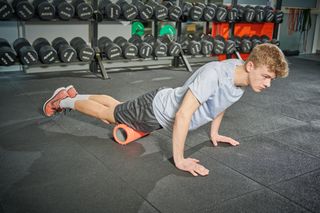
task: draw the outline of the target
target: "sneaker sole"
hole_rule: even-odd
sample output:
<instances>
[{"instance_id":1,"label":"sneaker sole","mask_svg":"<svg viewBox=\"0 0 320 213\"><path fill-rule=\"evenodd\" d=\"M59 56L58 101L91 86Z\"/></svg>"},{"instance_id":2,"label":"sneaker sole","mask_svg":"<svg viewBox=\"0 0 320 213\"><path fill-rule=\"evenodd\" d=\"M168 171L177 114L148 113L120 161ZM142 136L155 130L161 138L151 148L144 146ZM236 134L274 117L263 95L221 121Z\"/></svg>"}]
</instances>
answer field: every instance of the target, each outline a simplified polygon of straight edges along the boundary
<instances>
[{"instance_id":1,"label":"sneaker sole","mask_svg":"<svg viewBox=\"0 0 320 213\"><path fill-rule=\"evenodd\" d=\"M44 115L45 115L48 117L51 117L46 115L46 113L45 112L45 108L46 104L52 100L56 95L56 94L60 92L60 91L66 89L63 87L59 87L61 88L56 89L52 96L44 103L43 107L43 111Z\"/></svg>"}]
</instances>

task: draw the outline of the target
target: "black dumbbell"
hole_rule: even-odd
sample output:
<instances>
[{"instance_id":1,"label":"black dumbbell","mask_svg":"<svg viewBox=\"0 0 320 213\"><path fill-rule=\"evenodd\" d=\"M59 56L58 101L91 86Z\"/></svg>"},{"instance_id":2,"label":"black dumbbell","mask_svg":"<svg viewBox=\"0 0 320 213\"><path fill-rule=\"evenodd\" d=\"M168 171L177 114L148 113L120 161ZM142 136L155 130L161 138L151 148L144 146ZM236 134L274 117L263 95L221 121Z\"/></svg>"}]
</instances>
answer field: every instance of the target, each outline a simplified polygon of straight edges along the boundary
<instances>
[{"instance_id":1,"label":"black dumbbell","mask_svg":"<svg viewBox=\"0 0 320 213\"><path fill-rule=\"evenodd\" d=\"M268 22L273 22L274 20L274 16L275 16L273 8L269 6L267 6L264 8L265 14L265 21Z\"/></svg>"},{"instance_id":2,"label":"black dumbbell","mask_svg":"<svg viewBox=\"0 0 320 213\"><path fill-rule=\"evenodd\" d=\"M206 55L210 55L212 53L213 49L213 39L210 35L204 34L202 34L200 35L198 40L200 41L201 45L201 54Z\"/></svg>"},{"instance_id":3,"label":"black dumbbell","mask_svg":"<svg viewBox=\"0 0 320 213\"><path fill-rule=\"evenodd\" d=\"M25 38L19 38L14 41L13 46L18 55L18 57L21 63L25 65L32 65L38 63L38 55L34 48L31 45Z\"/></svg>"},{"instance_id":4,"label":"black dumbbell","mask_svg":"<svg viewBox=\"0 0 320 213\"><path fill-rule=\"evenodd\" d=\"M181 53L182 49L181 44L177 43L179 42L174 41L173 36L169 35L164 35L160 37L159 36L159 40L167 46L167 55L172 56L177 56Z\"/></svg>"},{"instance_id":5,"label":"black dumbbell","mask_svg":"<svg viewBox=\"0 0 320 213\"><path fill-rule=\"evenodd\" d=\"M278 24L283 22L283 18L284 14L282 11L278 10L275 12L274 22Z\"/></svg>"},{"instance_id":6,"label":"black dumbbell","mask_svg":"<svg viewBox=\"0 0 320 213\"><path fill-rule=\"evenodd\" d=\"M130 4L123 0L120 0L116 3L120 6L122 13L122 14L124 18L125 19L130 21L134 19L138 16L138 10L136 6L132 4Z\"/></svg>"},{"instance_id":7,"label":"black dumbbell","mask_svg":"<svg viewBox=\"0 0 320 213\"><path fill-rule=\"evenodd\" d=\"M264 8L260 6L256 6L255 9L255 21L258 22L263 22L265 19L265 12Z\"/></svg>"},{"instance_id":8,"label":"black dumbbell","mask_svg":"<svg viewBox=\"0 0 320 213\"><path fill-rule=\"evenodd\" d=\"M201 43L193 39L195 39L194 35L188 34L182 39L182 43L181 43L183 51L188 54L192 55L196 55L200 53L201 49Z\"/></svg>"},{"instance_id":9,"label":"black dumbbell","mask_svg":"<svg viewBox=\"0 0 320 213\"><path fill-rule=\"evenodd\" d=\"M182 11L183 20L185 20L189 19L189 13L192 7L193 7L192 3L188 2L183 2L182 7L181 5Z\"/></svg>"},{"instance_id":10,"label":"black dumbbell","mask_svg":"<svg viewBox=\"0 0 320 213\"><path fill-rule=\"evenodd\" d=\"M238 16L238 9L235 7L230 7L232 8L228 8L227 11L227 20L230 22L235 22Z\"/></svg>"},{"instance_id":11,"label":"black dumbbell","mask_svg":"<svg viewBox=\"0 0 320 213\"><path fill-rule=\"evenodd\" d=\"M124 58L129 59L136 58L138 54L138 49L134 44L130 43L124 38L121 36L119 36L115 38L113 42L119 46L121 47L123 56Z\"/></svg>"},{"instance_id":12,"label":"black dumbbell","mask_svg":"<svg viewBox=\"0 0 320 213\"><path fill-rule=\"evenodd\" d=\"M236 50L236 42L234 40L230 39L226 39L221 36L216 36L215 39L216 42L218 40L223 42L224 44L223 53L229 54L233 54ZM218 42L216 45L216 48L218 48L218 50L216 50L216 55L217 53L218 51L218 54L221 54L222 48L222 44L221 46Z\"/></svg>"},{"instance_id":13,"label":"black dumbbell","mask_svg":"<svg viewBox=\"0 0 320 213\"><path fill-rule=\"evenodd\" d=\"M134 34L128 41L138 47L138 55L142 58L148 58L152 56L153 51L153 47L149 44L143 41L141 37L138 35Z\"/></svg>"},{"instance_id":14,"label":"black dumbbell","mask_svg":"<svg viewBox=\"0 0 320 213\"><path fill-rule=\"evenodd\" d=\"M153 16L153 12L154 14L153 8L149 5L143 3L142 1L138 0L133 0L132 3L132 4L136 6L138 10L139 16L140 19L145 20L151 19Z\"/></svg>"},{"instance_id":15,"label":"black dumbbell","mask_svg":"<svg viewBox=\"0 0 320 213\"><path fill-rule=\"evenodd\" d=\"M261 35L263 36L260 36L260 39L262 43L270 43L270 39L269 36L265 35Z\"/></svg>"},{"instance_id":16,"label":"black dumbbell","mask_svg":"<svg viewBox=\"0 0 320 213\"><path fill-rule=\"evenodd\" d=\"M154 12L154 18L157 20L164 20L168 18L168 11L167 7L163 6L165 5L160 5L160 4L152 0L150 0L146 3L149 5L153 8Z\"/></svg>"},{"instance_id":17,"label":"black dumbbell","mask_svg":"<svg viewBox=\"0 0 320 213\"><path fill-rule=\"evenodd\" d=\"M45 64L51 64L57 61L58 60L58 56L56 51L45 38L38 38L33 42L33 46L36 51L37 51L40 61Z\"/></svg>"},{"instance_id":18,"label":"black dumbbell","mask_svg":"<svg viewBox=\"0 0 320 213\"><path fill-rule=\"evenodd\" d=\"M251 51L252 47L252 43L249 37L247 36L243 36L242 38L236 37L234 39L236 42L236 44L239 43L239 51L243 53L249 53ZM239 38L240 42L236 40L238 40Z\"/></svg>"},{"instance_id":19,"label":"black dumbbell","mask_svg":"<svg viewBox=\"0 0 320 213\"><path fill-rule=\"evenodd\" d=\"M275 39L271 39L270 43L275 45L280 46L280 44L279 40Z\"/></svg>"},{"instance_id":20,"label":"black dumbbell","mask_svg":"<svg viewBox=\"0 0 320 213\"><path fill-rule=\"evenodd\" d=\"M0 0L0 20L8 20L12 18L13 14L13 9L9 3L5 0Z\"/></svg>"},{"instance_id":21,"label":"black dumbbell","mask_svg":"<svg viewBox=\"0 0 320 213\"><path fill-rule=\"evenodd\" d=\"M174 5L171 1L164 1L163 4L168 10L168 18L169 20L178 21L180 20L182 13L182 9L178 6Z\"/></svg>"},{"instance_id":22,"label":"black dumbbell","mask_svg":"<svg viewBox=\"0 0 320 213\"><path fill-rule=\"evenodd\" d=\"M222 36L218 35L214 37L213 48L213 53L217 55L222 54L225 52L225 40Z\"/></svg>"},{"instance_id":23,"label":"black dumbbell","mask_svg":"<svg viewBox=\"0 0 320 213\"><path fill-rule=\"evenodd\" d=\"M14 64L16 60L17 56L17 54L13 48L12 50L12 48L7 40L0 38L0 65L5 66L9 66Z\"/></svg>"},{"instance_id":24,"label":"black dumbbell","mask_svg":"<svg viewBox=\"0 0 320 213\"><path fill-rule=\"evenodd\" d=\"M249 22L253 22L255 18L255 11L253 7L249 5L248 5L244 8L244 12L243 17L244 21Z\"/></svg>"},{"instance_id":25,"label":"black dumbbell","mask_svg":"<svg viewBox=\"0 0 320 213\"><path fill-rule=\"evenodd\" d=\"M205 7L206 6L202 3L195 3L192 7L189 12L189 17L194 21L199 21L203 16L203 10Z\"/></svg>"},{"instance_id":26,"label":"black dumbbell","mask_svg":"<svg viewBox=\"0 0 320 213\"><path fill-rule=\"evenodd\" d=\"M109 60L112 60L120 58L122 55L122 51L121 47L117 44L113 42L108 37L104 36L98 40L98 46L100 50L104 53Z\"/></svg>"},{"instance_id":27,"label":"black dumbbell","mask_svg":"<svg viewBox=\"0 0 320 213\"><path fill-rule=\"evenodd\" d=\"M236 21L241 22L239 21L244 21L244 17L245 9L242 5L237 5L236 7L238 11L238 12L237 16Z\"/></svg>"},{"instance_id":28,"label":"black dumbbell","mask_svg":"<svg viewBox=\"0 0 320 213\"><path fill-rule=\"evenodd\" d=\"M58 16L61 20L69 20L73 17L75 13L75 9L74 9L73 5L72 5L65 0L54 0L53 3L56 9L56 12Z\"/></svg>"},{"instance_id":29,"label":"black dumbbell","mask_svg":"<svg viewBox=\"0 0 320 213\"><path fill-rule=\"evenodd\" d=\"M55 18L55 7L47 0L35 0L33 1L33 5L34 7L36 12L40 19L45 20L51 20Z\"/></svg>"},{"instance_id":30,"label":"black dumbbell","mask_svg":"<svg viewBox=\"0 0 320 213\"><path fill-rule=\"evenodd\" d=\"M218 5L216 12L216 18L215 16L216 21L221 22L225 22L228 14L227 7L223 5Z\"/></svg>"},{"instance_id":31,"label":"black dumbbell","mask_svg":"<svg viewBox=\"0 0 320 213\"><path fill-rule=\"evenodd\" d=\"M93 14L93 9L91 5L85 0L73 0L72 3L75 9L75 13L78 18L82 20L88 20L92 18Z\"/></svg>"},{"instance_id":32,"label":"black dumbbell","mask_svg":"<svg viewBox=\"0 0 320 213\"><path fill-rule=\"evenodd\" d=\"M146 36L145 34L143 41L149 44L153 47L153 55L157 57L167 56L167 46L162 42L158 39L155 39L152 35L148 34Z\"/></svg>"},{"instance_id":33,"label":"black dumbbell","mask_svg":"<svg viewBox=\"0 0 320 213\"><path fill-rule=\"evenodd\" d=\"M75 37L70 41L70 45L76 50L78 58L81 61L87 62L92 61L95 53L93 49L80 37Z\"/></svg>"},{"instance_id":34,"label":"black dumbbell","mask_svg":"<svg viewBox=\"0 0 320 213\"><path fill-rule=\"evenodd\" d=\"M212 3L209 4L204 7L203 12L202 20L209 22L212 22L210 21L214 20L216 13L217 5Z\"/></svg>"},{"instance_id":35,"label":"black dumbbell","mask_svg":"<svg viewBox=\"0 0 320 213\"><path fill-rule=\"evenodd\" d=\"M35 10L34 6L27 0L14 0L12 3L12 7L13 7L18 18L22 20L29 20L34 16Z\"/></svg>"},{"instance_id":36,"label":"black dumbbell","mask_svg":"<svg viewBox=\"0 0 320 213\"><path fill-rule=\"evenodd\" d=\"M252 48L253 48L258 45L263 43L261 42L263 41L261 41L259 36L255 35L253 35L252 37L251 35L251 39L250 37L252 44Z\"/></svg>"},{"instance_id":37,"label":"black dumbbell","mask_svg":"<svg viewBox=\"0 0 320 213\"><path fill-rule=\"evenodd\" d=\"M64 38L60 37L58 37L52 41L52 47L57 51L59 58L61 62L68 63L76 61L77 57L77 53L75 49L71 46L69 44Z\"/></svg>"},{"instance_id":38,"label":"black dumbbell","mask_svg":"<svg viewBox=\"0 0 320 213\"><path fill-rule=\"evenodd\" d=\"M99 4L99 9L103 16L107 18L108 19L114 20L119 19L119 18L121 14L121 9L119 5L112 2L108 0L101 0Z\"/></svg>"}]
</instances>

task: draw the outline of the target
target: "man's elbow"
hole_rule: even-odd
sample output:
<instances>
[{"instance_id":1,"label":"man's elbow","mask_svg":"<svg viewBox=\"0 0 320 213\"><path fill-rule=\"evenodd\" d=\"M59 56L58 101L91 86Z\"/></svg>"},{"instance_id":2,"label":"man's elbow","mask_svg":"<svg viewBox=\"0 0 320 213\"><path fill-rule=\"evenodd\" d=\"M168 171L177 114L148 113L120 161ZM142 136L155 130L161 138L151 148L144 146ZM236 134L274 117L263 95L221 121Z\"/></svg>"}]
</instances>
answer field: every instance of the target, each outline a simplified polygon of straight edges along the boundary
<instances>
[{"instance_id":1,"label":"man's elbow","mask_svg":"<svg viewBox=\"0 0 320 213\"><path fill-rule=\"evenodd\" d=\"M187 121L191 119L192 114L191 114L187 112L182 110L178 110L178 111L175 116L175 119L178 120L183 120Z\"/></svg>"}]
</instances>

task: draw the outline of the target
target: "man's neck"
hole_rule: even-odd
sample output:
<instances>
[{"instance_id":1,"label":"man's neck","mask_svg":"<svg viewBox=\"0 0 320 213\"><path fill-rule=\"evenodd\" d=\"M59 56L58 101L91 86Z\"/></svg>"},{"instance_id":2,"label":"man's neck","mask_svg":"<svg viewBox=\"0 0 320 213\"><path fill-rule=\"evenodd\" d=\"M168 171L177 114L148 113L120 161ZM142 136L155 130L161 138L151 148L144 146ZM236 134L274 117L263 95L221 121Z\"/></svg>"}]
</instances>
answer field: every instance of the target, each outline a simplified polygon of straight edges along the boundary
<instances>
[{"instance_id":1,"label":"man's neck","mask_svg":"<svg viewBox=\"0 0 320 213\"><path fill-rule=\"evenodd\" d=\"M236 67L235 71L234 82L235 86L241 87L245 87L249 85L249 79L248 72L246 72L245 67L244 65L239 65L237 66Z\"/></svg>"}]
</instances>

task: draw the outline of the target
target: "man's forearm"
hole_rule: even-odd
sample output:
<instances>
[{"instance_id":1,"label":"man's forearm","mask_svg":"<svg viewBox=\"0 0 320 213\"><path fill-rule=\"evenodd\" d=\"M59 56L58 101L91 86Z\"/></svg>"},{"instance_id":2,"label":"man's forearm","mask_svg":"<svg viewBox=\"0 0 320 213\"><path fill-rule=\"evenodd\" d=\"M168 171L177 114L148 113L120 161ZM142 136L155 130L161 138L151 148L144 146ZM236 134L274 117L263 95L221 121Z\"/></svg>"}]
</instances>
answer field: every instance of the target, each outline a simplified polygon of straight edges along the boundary
<instances>
[{"instance_id":1,"label":"man's forearm","mask_svg":"<svg viewBox=\"0 0 320 213\"><path fill-rule=\"evenodd\" d=\"M212 122L211 127L211 135L214 134L218 134L218 133L222 119L224 115L225 111L221 112Z\"/></svg>"},{"instance_id":2,"label":"man's forearm","mask_svg":"<svg viewBox=\"0 0 320 213\"><path fill-rule=\"evenodd\" d=\"M172 144L173 142L173 156L175 164L181 160L184 159L184 150L185 142L188 132L190 121L191 118L188 118L188 116L181 114L177 114L175 120L173 127Z\"/></svg>"}]
</instances>

